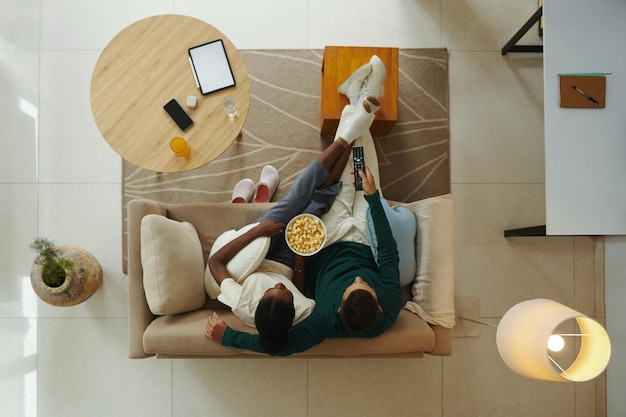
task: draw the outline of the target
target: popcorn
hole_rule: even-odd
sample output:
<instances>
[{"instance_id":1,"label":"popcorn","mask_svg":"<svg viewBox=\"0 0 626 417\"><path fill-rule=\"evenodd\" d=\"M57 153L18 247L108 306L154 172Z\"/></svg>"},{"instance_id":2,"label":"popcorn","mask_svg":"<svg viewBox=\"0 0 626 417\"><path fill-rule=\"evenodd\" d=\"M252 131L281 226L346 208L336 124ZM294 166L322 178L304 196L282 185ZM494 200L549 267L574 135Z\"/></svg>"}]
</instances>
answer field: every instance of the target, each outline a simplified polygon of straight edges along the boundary
<instances>
[{"instance_id":1,"label":"popcorn","mask_svg":"<svg viewBox=\"0 0 626 417\"><path fill-rule=\"evenodd\" d=\"M326 233L325 228L320 219L312 215L303 214L293 218L288 225L285 234L287 243L292 250L297 253L303 255L310 255L320 250L324 245L326 238Z\"/></svg>"}]
</instances>

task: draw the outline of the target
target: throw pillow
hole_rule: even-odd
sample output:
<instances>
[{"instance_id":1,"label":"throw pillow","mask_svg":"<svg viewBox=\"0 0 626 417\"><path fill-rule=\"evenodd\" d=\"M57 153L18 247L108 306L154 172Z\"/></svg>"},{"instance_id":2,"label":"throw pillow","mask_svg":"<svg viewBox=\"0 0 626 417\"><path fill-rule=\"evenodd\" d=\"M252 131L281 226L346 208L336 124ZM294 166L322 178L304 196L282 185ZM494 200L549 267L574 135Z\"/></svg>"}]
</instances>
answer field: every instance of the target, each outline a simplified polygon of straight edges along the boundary
<instances>
[{"instance_id":1,"label":"throw pillow","mask_svg":"<svg viewBox=\"0 0 626 417\"><path fill-rule=\"evenodd\" d=\"M400 205L391 207L385 198L381 197L381 202L392 231L392 233L397 245L399 256L399 265L400 281L402 286L411 284L415 278L416 273L415 240L418 224L416 219L412 212ZM376 235L370 209L368 208L366 219L366 232L375 261L378 255L377 246L378 241Z\"/></svg>"},{"instance_id":2,"label":"throw pillow","mask_svg":"<svg viewBox=\"0 0 626 417\"><path fill-rule=\"evenodd\" d=\"M412 287L412 300L406 303L405 308L413 312L429 323L449 328L454 327L455 321L454 291L455 279L454 232L454 206L451 194L421 200L417 202L402 204L413 212L419 224L417 236L417 249L416 254L418 266L417 275Z\"/></svg>"},{"instance_id":3,"label":"throw pillow","mask_svg":"<svg viewBox=\"0 0 626 417\"><path fill-rule=\"evenodd\" d=\"M141 259L143 271L143 282L148 305L153 314L158 315L178 314L202 308L207 296L203 290L203 278L204 264L203 253L199 237L193 225L187 222L180 222L172 220L160 215L151 214L145 216L141 222Z\"/></svg>"},{"instance_id":4,"label":"throw pillow","mask_svg":"<svg viewBox=\"0 0 626 417\"><path fill-rule=\"evenodd\" d=\"M269 249L271 238L267 237L259 237L251 242L232 258L227 264L227 268L231 275L231 278L240 283L250 274L256 270L265 258ZM225 245L257 225L259 223L254 223L243 227L238 230L229 230L221 234L215 241L210 251L209 257L211 256ZM220 288L210 271L207 264L204 278L204 282L206 293L213 299L217 298L221 292Z\"/></svg>"}]
</instances>

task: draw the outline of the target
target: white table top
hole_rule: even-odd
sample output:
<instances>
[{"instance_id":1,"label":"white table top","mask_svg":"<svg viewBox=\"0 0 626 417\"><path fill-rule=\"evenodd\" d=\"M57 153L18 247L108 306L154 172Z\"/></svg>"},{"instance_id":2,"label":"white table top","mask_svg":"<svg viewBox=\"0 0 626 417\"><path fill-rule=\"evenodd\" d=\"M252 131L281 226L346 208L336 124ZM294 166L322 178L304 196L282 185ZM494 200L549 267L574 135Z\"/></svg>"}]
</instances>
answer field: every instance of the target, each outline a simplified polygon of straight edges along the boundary
<instances>
[{"instance_id":1,"label":"white table top","mask_svg":"<svg viewBox=\"0 0 626 417\"><path fill-rule=\"evenodd\" d=\"M548 235L626 235L626 47L626 0L545 0L544 5L544 79L545 137L546 225ZM558 73L586 73L590 72L610 72L607 78L606 109L565 109L559 107Z\"/></svg>"}]
</instances>

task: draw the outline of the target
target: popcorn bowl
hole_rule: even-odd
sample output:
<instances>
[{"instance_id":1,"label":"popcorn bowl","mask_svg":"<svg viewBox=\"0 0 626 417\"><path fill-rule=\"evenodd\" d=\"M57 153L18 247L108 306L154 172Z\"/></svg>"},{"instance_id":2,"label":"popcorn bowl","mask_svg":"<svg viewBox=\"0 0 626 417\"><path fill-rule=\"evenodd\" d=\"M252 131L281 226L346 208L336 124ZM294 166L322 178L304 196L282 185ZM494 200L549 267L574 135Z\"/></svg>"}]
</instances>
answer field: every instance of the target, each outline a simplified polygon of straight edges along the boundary
<instances>
[{"instance_id":1,"label":"popcorn bowl","mask_svg":"<svg viewBox=\"0 0 626 417\"><path fill-rule=\"evenodd\" d=\"M319 217L311 214L300 214L291 219L285 229L285 237L287 244L292 251L297 254L303 256L311 256L319 252L324 246L326 242L327 236L325 225Z\"/></svg>"}]
</instances>

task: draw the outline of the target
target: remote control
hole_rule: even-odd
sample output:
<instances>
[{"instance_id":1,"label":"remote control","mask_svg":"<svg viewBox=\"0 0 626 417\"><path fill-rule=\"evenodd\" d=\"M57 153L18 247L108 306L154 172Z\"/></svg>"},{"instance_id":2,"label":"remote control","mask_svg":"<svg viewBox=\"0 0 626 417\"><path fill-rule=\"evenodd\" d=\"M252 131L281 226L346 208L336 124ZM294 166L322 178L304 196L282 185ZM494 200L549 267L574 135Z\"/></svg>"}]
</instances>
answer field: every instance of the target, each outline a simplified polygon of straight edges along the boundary
<instances>
[{"instance_id":1,"label":"remote control","mask_svg":"<svg viewBox=\"0 0 626 417\"><path fill-rule=\"evenodd\" d=\"M365 171L364 152L362 146L354 146L353 149L353 155L354 177L355 189L358 191L363 190L362 183L362 179L359 174L359 171Z\"/></svg>"}]
</instances>

